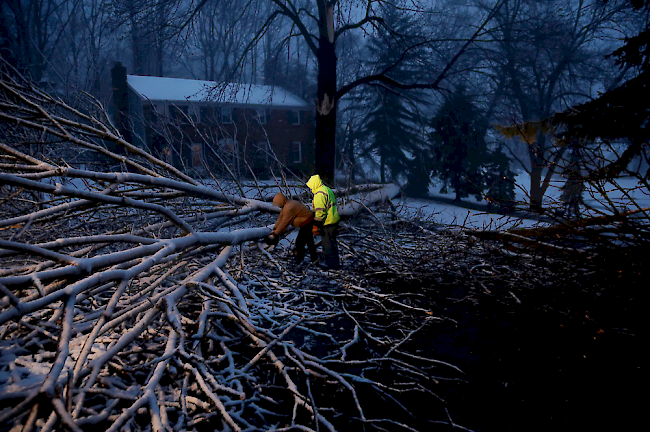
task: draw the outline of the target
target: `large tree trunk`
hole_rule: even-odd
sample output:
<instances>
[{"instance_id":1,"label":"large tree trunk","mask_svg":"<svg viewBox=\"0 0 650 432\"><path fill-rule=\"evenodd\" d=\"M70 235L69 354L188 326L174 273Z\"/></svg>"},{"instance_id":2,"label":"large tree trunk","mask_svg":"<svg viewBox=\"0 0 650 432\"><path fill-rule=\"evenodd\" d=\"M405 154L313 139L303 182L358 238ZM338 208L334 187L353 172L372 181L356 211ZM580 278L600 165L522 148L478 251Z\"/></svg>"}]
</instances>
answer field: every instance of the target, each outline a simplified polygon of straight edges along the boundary
<instances>
[{"instance_id":1,"label":"large tree trunk","mask_svg":"<svg viewBox=\"0 0 650 432\"><path fill-rule=\"evenodd\" d=\"M545 190L542 186L541 182L543 166L533 163L531 168L530 179L530 210L540 210L542 206L542 202ZM532 163L535 160L531 160Z\"/></svg>"},{"instance_id":2,"label":"large tree trunk","mask_svg":"<svg viewBox=\"0 0 650 432\"><path fill-rule=\"evenodd\" d=\"M539 133L535 142L529 146L529 150L531 163L530 188L530 209L536 211L541 210L543 202L543 198L550 184L551 179L555 171L558 162L562 157L566 148L558 150L553 157L547 156L547 152L551 147L548 136L543 133Z\"/></svg>"},{"instance_id":3,"label":"large tree trunk","mask_svg":"<svg viewBox=\"0 0 650 432\"><path fill-rule=\"evenodd\" d=\"M383 145L382 144L379 148L380 152L380 181L381 183L385 183L386 179L385 174L386 167L385 160L384 155L385 157L385 150Z\"/></svg>"},{"instance_id":4,"label":"large tree trunk","mask_svg":"<svg viewBox=\"0 0 650 432\"><path fill-rule=\"evenodd\" d=\"M333 5L329 4L321 13L320 30L320 38L317 58L319 70L318 75L315 150L315 171L325 182L331 182L334 178L336 146L335 134L336 128L336 104L334 99L337 87L337 60L335 50L333 12Z\"/></svg>"}]
</instances>

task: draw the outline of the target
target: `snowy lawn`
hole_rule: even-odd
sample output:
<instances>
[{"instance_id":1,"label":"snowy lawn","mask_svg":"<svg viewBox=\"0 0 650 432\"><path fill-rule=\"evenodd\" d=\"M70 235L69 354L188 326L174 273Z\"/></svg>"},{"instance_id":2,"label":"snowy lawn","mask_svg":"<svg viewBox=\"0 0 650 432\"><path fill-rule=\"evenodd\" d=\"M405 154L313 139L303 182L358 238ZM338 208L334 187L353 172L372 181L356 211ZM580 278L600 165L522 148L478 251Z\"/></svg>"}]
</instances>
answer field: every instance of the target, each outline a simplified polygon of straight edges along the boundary
<instances>
[{"instance_id":1,"label":"snowy lawn","mask_svg":"<svg viewBox=\"0 0 650 432\"><path fill-rule=\"evenodd\" d=\"M510 216L469 209L445 203L433 202L427 200L410 198L399 198L393 201L400 206L407 214L418 220L425 220L445 225L466 227L476 229L497 229L501 230L517 227L525 227L542 226L548 224L538 221L514 216ZM647 189L639 186L638 181L633 178L624 178L617 181L618 187L610 183L606 184L602 189L606 192L607 198L593 186L588 185L583 195L585 205L594 209L586 211L584 215L612 214L611 204L620 209L624 208L633 209L650 207L650 195ZM558 175L553 178L544 198L544 206L549 207L560 207L561 188L565 181L563 177ZM517 202L524 204L529 202L530 178L527 173L521 173L516 176L515 198ZM455 197L453 192L444 194L439 192L440 186L434 183L429 190L429 197L451 200ZM466 203L486 205L485 201L479 201L472 196L461 200Z\"/></svg>"},{"instance_id":2,"label":"snowy lawn","mask_svg":"<svg viewBox=\"0 0 650 432\"><path fill-rule=\"evenodd\" d=\"M504 230L519 227L532 227L546 224L531 219L527 219L515 216L511 216L464 208L450 204L430 201L422 199L408 198L399 198L393 201L404 216L415 221L425 221L443 225L469 228L474 229L497 230Z\"/></svg>"}]
</instances>

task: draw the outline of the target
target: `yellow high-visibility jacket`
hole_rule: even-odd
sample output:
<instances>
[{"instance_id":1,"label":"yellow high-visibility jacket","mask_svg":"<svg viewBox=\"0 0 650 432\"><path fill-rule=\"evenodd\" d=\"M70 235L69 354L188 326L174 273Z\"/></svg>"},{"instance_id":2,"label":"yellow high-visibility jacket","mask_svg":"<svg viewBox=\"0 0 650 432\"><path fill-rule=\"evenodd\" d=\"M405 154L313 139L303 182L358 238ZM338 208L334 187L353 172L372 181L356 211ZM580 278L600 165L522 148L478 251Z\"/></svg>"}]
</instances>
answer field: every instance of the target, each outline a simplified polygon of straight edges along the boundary
<instances>
[{"instance_id":1,"label":"yellow high-visibility jacket","mask_svg":"<svg viewBox=\"0 0 650 432\"><path fill-rule=\"evenodd\" d=\"M333 191L323 183L319 175L313 175L306 184L310 189L314 195L313 198L313 210L315 214L314 221L317 224L330 225L339 222L340 218L337 209L336 200Z\"/></svg>"}]
</instances>

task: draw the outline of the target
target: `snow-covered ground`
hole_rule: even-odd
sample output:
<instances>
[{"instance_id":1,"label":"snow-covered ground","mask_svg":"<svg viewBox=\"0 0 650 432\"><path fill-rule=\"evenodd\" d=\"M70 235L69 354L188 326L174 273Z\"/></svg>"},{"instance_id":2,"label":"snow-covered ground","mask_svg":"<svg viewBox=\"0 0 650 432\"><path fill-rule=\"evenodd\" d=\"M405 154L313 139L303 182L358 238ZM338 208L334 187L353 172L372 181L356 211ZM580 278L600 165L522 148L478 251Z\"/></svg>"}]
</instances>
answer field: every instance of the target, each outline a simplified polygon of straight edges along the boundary
<instances>
[{"instance_id":1,"label":"snow-covered ground","mask_svg":"<svg viewBox=\"0 0 650 432\"><path fill-rule=\"evenodd\" d=\"M475 229L502 230L517 227L531 227L544 224L534 219L528 219L517 216L511 216L466 208L448 203L412 198L399 198L393 201L401 211L417 220L424 220L444 225L459 226ZM522 174L517 177L516 200L522 202L527 201L526 197L530 182L527 174ZM434 183L429 187L429 195L433 198L440 198L451 201L455 196L454 192L443 193L439 192L440 186ZM486 201L478 201L474 196L462 199L464 203L485 205Z\"/></svg>"},{"instance_id":2,"label":"snow-covered ground","mask_svg":"<svg viewBox=\"0 0 650 432\"><path fill-rule=\"evenodd\" d=\"M399 205L402 210L416 219L429 221L445 225L460 226L479 229L506 229L514 227L528 227L545 225L545 223L515 216L508 216L469 209L449 204L413 198L399 198L393 201ZM636 205L642 208L650 208L650 196L647 189L639 187L636 179L627 178L618 180L621 189L611 184L604 185L608 198L618 208L636 209ZM591 212L595 215L597 211L610 214L611 210L608 206L608 202L594 187L588 187L582 196L586 205L595 209ZM544 202L546 206L560 205L559 200L561 193L561 188L565 180L560 176L555 176L544 197ZM530 177L525 173L519 173L516 178L516 201L522 203L529 203ZM453 192L445 194L439 192L440 187L433 184L429 190L429 195L433 198L441 198L449 200L454 198ZM474 204L485 204L485 201L478 201L473 197L468 197L462 201Z\"/></svg>"},{"instance_id":3,"label":"snow-covered ground","mask_svg":"<svg viewBox=\"0 0 650 432\"><path fill-rule=\"evenodd\" d=\"M427 221L443 225L458 226L475 229L502 230L518 227L531 227L540 225L539 221L513 216L509 216L493 213L465 208L449 204L413 198L398 198L393 201L404 215L411 218L416 221Z\"/></svg>"}]
</instances>

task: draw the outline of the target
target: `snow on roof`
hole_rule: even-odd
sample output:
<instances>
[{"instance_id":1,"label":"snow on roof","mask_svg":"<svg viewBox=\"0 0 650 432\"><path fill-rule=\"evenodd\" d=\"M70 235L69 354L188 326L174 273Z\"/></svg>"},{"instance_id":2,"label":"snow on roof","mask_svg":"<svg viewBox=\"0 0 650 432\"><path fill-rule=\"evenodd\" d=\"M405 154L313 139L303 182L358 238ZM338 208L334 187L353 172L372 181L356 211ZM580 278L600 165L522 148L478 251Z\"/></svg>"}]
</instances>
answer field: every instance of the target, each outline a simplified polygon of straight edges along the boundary
<instances>
[{"instance_id":1,"label":"snow on roof","mask_svg":"<svg viewBox=\"0 0 650 432\"><path fill-rule=\"evenodd\" d=\"M212 81L147 76L127 75L127 83L140 97L153 101L188 102L219 102L241 104L266 105L300 107L309 107L305 101L284 89L278 86L270 86L243 84L224 84Z\"/></svg>"}]
</instances>

